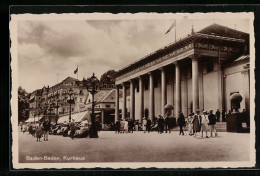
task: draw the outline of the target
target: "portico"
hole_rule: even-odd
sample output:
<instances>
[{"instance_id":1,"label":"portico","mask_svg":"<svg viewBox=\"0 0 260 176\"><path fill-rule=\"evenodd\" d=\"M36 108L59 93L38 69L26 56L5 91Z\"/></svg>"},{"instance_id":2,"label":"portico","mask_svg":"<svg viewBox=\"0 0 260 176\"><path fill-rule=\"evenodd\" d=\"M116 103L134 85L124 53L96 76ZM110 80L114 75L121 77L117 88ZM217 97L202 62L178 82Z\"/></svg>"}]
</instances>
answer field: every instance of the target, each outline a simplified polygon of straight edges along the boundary
<instances>
[{"instance_id":1,"label":"portico","mask_svg":"<svg viewBox=\"0 0 260 176\"><path fill-rule=\"evenodd\" d=\"M148 109L149 113L148 118L152 120L160 115L165 116L165 111L164 107L167 103L173 105L174 109L171 116L177 117L180 111L186 116L197 109L204 110L215 109L225 109L223 98L223 88L222 81L223 77L218 75L222 68L222 64L243 52L246 44L245 39L208 34L208 31L215 29L214 26L210 26L200 31L189 35L183 39L162 48L146 56L117 72L115 85L122 87L123 92L122 101L122 118L126 118L126 110L131 114L129 118L141 121L144 116L144 110ZM130 92L130 100L128 104L126 92L129 88ZM208 97L208 92L212 92L212 97ZM119 98L116 98L116 105L119 104ZM119 114L116 113L116 120L119 119ZM119 113L119 108L114 111ZM223 26L217 26L221 28ZM220 96L220 101L218 100Z\"/></svg>"}]
</instances>

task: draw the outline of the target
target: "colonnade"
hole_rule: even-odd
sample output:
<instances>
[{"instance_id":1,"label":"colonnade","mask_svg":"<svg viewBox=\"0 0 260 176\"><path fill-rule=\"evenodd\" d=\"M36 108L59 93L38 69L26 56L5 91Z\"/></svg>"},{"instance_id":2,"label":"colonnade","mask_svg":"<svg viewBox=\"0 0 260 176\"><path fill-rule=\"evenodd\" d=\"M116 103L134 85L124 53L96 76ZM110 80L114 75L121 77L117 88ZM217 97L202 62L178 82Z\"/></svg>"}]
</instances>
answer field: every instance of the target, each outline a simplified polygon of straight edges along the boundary
<instances>
[{"instance_id":1,"label":"colonnade","mask_svg":"<svg viewBox=\"0 0 260 176\"><path fill-rule=\"evenodd\" d=\"M190 57L192 60L192 94L193 106L193 110L199 109L199 91L198 80L199 72L198 59L194 55ZM173 63L175 67L175 79L176 85L175 90L176 88L175 95L175 116L177 117L182 110L181 103L181 70L179 60ZM149 92L149 119L153 120L154 114L154 100L155 102L154 95L154 77L153 72L149 72L149 83L150 87ZM166 96L166 74L165 70L162 66L160 69L161 73L161 115L165 114ZM138 76L139 84L139 97L138 101L140 102L139 122L141 122L144 115L143 110L144 112L144 97L143 76ZM134 109L135 100L134 81L129 79L130 85L130 119L134 119L135 110ZM123 90L122 95L123 101L122 114L122 118L126 119L126 83L121 84ZM115 120L119 120L119 85L116 86Z\"/></svg>"}]
</instances>

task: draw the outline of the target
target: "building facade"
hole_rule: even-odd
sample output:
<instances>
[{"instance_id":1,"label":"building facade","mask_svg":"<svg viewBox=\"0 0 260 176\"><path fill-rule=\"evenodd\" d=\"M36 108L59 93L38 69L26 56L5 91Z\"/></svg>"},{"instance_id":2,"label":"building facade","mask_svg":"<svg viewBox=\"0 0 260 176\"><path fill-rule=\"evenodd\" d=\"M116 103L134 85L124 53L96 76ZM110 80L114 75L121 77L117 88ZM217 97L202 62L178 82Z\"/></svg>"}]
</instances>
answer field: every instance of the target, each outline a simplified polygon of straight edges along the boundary
<instances>
[{"instance_id":1,"label":"building facade","mask_svg":"<svg viewBox=\"0 0 260 176\"><path fill-rule=\"evenodd\" d=\"M42 118L44 113L43 108L46 103L49 105L52 104L57 104L57 100L59 100L59 104L58 102L59 107L58 108L54 107L50 110L49 108L45 113L47 116L51 116L54 118L58 116L63 116L70 113L69 112L70 105L68 102L69 97L68 92L70 88L72 89L75 94L74 99L74 103L71 104L71 113L75 113L86 110L85 109L85 103L88 96L88 92L82 81L80 81L76 79L71 77L68 77L59 83L51 87L45 87L45 86L41 89L35 90L35 91L31 93L30 104L31 114L39 115L42 114L41 116Z\"/></svg>"},{"instance_id":2,"label":"building facade","mask_svg":"<svg viewBox=\"0 0 260 176\"><path fill-rule=\"evenodd\" d=\"M116 89L115 119L124 118L129 114L130 118L141 121L144 116L152 120L160 115L165 115L164 105L168 104L173 105L172 116L177 117L179 112L183 112L185 116L197 109L204 110L213 110L214 112L218 109L227 111L231 110L231 104L229 98L232 93L240 93L243 98L241 105L241 109L249 109L249 34L222 26L214 23L198 32L193 31L186 37L165 47L158 50L123 68L117 72L115 81ZM120 97L120 91L122 91L122 97Z\"/></svg>"}]
</instances>

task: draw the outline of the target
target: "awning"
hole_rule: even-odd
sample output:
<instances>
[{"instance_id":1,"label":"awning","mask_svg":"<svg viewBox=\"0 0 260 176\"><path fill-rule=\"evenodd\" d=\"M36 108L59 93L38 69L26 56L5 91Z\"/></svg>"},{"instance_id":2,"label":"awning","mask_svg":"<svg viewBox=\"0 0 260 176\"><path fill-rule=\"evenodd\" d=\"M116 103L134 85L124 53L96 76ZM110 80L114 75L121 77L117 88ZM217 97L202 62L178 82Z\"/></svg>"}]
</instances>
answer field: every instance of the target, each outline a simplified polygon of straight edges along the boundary
<instances>
[{"instance_id":1,"label":"awning","mask_svg":"<svg viewBox=\"0 0 260 176\"><path fill-rule=\"evenodd\" d=\"M72 114L71 115L71 119L74 119L75 121L76 122L80 122L84 120L82 119L86 119L89 114L88 111L83 111L78 113ZM66 122L64 121L69 122L69 115L64 115L66 116L63 116L58 119L58 123L63 123Z\"/></svg>"},{"instance_id":2,"label":"awning","mask_svg":"<svg viewBox=\"0 0 260 176\"><path fill-rule=\"evenodd\" d=\"M31 117L25 121L27 123L34 122L34 117ZM40 119L44 116L36 116L35 118L35 122L38 122L40 120L42 120Z\"/></svg>"}]
</instances>

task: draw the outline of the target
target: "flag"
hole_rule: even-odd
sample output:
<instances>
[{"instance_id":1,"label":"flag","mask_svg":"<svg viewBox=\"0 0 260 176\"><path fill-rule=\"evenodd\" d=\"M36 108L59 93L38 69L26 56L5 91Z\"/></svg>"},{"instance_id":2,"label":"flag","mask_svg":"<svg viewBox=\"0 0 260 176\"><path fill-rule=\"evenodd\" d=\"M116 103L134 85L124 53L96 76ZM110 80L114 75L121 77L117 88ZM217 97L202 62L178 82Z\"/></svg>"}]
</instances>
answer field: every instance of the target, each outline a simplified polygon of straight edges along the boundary
<instances>
[{"instance_id":1,"label":"flag","mask_svg":"<svg viewBox=\"0 0 260 176\"><path fill-rule=\"evenodd\" d=\"M74 72L75 75L78 71L78 66Z\"/></svg>"},{"instance_id":2,"label":"flag","mask_svg":"<svg viewBox=\"0 0 260 176\"><path fill-rule=\"evenodd\" d=\"M167 30L165 34L169 33L173 27L176 27L176 20L175 20L168 30Z\"/></svg>"}]
</instances>

